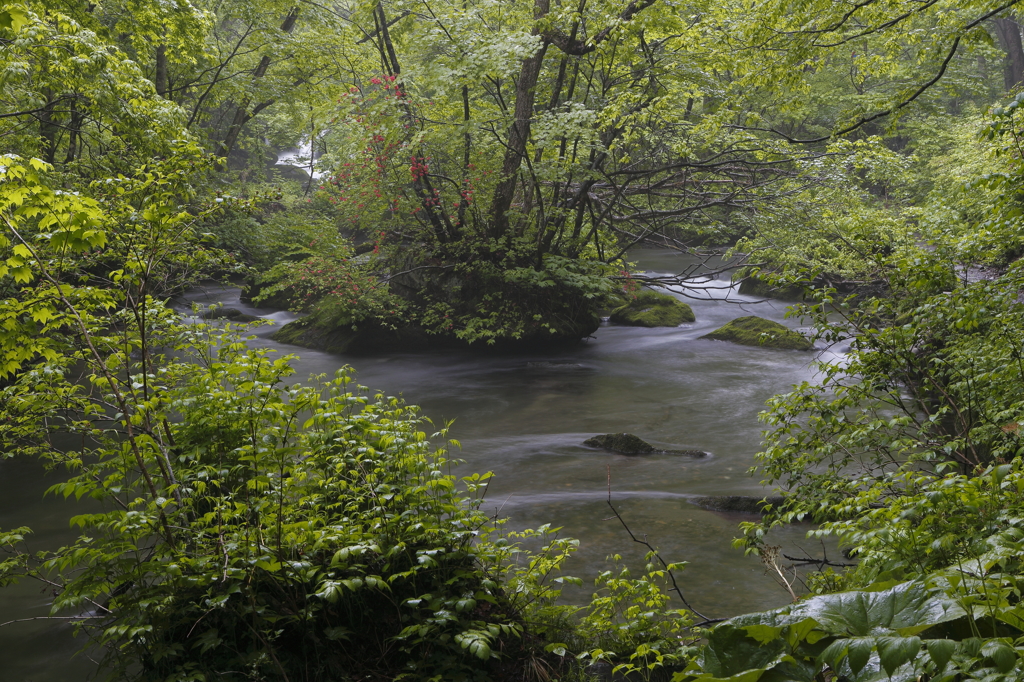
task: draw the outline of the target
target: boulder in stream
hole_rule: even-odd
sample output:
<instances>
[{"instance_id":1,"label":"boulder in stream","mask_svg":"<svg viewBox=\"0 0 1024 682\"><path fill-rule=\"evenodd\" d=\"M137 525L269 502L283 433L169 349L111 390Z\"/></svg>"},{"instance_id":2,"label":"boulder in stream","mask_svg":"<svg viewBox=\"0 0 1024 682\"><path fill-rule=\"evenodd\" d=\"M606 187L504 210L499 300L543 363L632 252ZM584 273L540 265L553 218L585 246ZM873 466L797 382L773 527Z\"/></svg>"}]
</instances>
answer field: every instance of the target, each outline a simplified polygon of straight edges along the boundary
<instances>
[{"instance_id":1,"label":"boulder in stream","mask_svg":"<svg viewBox=\"0 0 1024 682\"><path fill-rule=\"evenodd\" d=\"M631 301L614 309L609 318L610 322L621 325L648 327L676 327L681 324L696 321L691 306L669 295L644 289Z\"/></svg>"},{"instance_id":2,"label":"boulder in stream","mask_svg":"<svg viewBox=\"0 0 1024 682\"><path fill-rule=\"evenodd\" d=\"M792 350L813 350L813 343L803 335L779 323L755 316L747 316L735 319L718 329L702 337L710 339L729 341L743 345Z\"/></svg>"},{"instance_id":3,"label":"boulder in stream","mask_svg":"<svg viewBox=\"0 0 1024 682\"><path fill-rule=\"evenodd\" d=\"M634 434L626 433L615 433L613 434L603 434L590 438L583 442L584 445L622 454L627 455L662 454L675 454L698 458L706 457L708 453L700 450L665 450L656 448Z\"/></svg>"},{"instance_id":4,"label":"boulder in stream","mask_svg":"<svg viewBox=\"0 0 1024 682\"><path fill-rule=\"evenodd\" d=\"M653 446L633 434L627 433L600 434L588 439L582 444L627 455L650 454L656 450Z\"/></svg>"},{"instance_id":5,"label":"boulder in stream","mask_svg":"<svg viewBox=\"0 0 1024 682\"><path fill-rule=\"evenodd\" d=\"M206 310L201 313L201 317L208 320L213 319L226 319L232 322L241 323L246 323L259 321L263 319L257 316L247 314L235 308L215 308Z\"/></svg>"},{"instance_id":6,"label":"boulder in stream","mask_svg":"<svg viewBox=\"0 0 1024 682\"><path fill-rule=\"evenodd\" d=\"M765 505L775 506L781 504L784 499L780 496L763 497L743 496L734 495L732 496L703 496L690 499L691 503L699 507L712 511L747 513L763 513Z\"/></svg>"}]
</instances>

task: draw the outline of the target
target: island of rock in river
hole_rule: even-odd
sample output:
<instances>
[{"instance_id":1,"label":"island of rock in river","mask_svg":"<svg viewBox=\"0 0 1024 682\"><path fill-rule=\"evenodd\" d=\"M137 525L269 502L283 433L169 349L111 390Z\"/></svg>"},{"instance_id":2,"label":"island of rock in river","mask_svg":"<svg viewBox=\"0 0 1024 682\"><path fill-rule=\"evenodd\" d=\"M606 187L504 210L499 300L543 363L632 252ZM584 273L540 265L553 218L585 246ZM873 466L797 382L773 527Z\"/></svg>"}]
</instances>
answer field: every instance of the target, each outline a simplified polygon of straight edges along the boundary
<instances>
[{"instance_id":1,"label":"island of rock in river","mask_svg":"<svg viewBox=\"0 0 1024 682\"><path fill-rule=\"evenodd\" d=\"M750 346L761 346L770 348L794 350L811 350L813 346L812 342L801 334L790 329L779 323L755 316L748 316L735 319L718 329L702 337L711 339L727 341Z\"/></svg>"},{"instance_id":2,"label":"island of rock in river","mask_svg":"<svg viewBox=\"0 0 1024 682\"><path fill-rule=\"evenodd\" d=\"M695 316L690 306L669 295L643 289L636 298L623 305L616 308L611 312L609 320L615 324L646 327L675 327L681 324L695 321Z\"/></svg>"}]
</instances>

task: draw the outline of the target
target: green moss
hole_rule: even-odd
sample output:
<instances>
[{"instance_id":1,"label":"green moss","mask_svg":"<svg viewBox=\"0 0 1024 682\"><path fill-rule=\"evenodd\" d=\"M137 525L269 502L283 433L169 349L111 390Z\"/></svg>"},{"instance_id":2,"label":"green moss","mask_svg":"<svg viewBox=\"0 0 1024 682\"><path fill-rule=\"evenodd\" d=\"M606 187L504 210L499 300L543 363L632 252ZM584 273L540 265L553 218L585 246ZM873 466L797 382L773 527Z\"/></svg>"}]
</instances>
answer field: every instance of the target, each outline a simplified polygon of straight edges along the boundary
<instances>
[{"instance_id":1,"label":"green moss","mask_svg":"<svg viewBox=\"0 0 1024 682\"><path fill-rule=\"evenodd\" d=\"M690 306L668 295L648 290L642 290L635 299L613 310L610 316L610 321L616 324L647 327L675 327L681 324L695 321L695 316Z\"/></svg>"},{"instance_id":2,"label":"green moss","mask_svg":"<svg viewBox=\"0 0 1024 682\"><path fill-rule=\"evenodd\" d=\"M750 346L760 346L779 349L800 350L809 350L813 348L812 342L802 335L776 322L753 316L746 316L731 321L717 330L702 337L711 339L727 341Z\"/></svg>"}]
</instances>

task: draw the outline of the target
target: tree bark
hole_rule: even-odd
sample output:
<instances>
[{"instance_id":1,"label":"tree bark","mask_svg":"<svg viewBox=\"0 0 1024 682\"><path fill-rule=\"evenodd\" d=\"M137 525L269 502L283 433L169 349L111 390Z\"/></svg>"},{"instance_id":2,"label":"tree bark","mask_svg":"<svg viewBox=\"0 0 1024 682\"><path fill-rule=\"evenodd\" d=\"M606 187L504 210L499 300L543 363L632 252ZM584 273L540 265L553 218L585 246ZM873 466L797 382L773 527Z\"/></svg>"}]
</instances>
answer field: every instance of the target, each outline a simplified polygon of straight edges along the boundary
<instances>
[{"instance_id":1,"label":"tree bark","mask_svg":"<svg viewBox=\"0 0 1024 682\"><path fill-rule=\"evenodd\" d=\"M77 159L82 126L85 118L85 113L79 109L77 101L73 99L70 106L70 117L68 142L67 151L64 163L70 163Z\"/></svg>"},{"instance_id":2,"label":"tree bark","mask_svg":"<svg viewBox=\"0 0 1024 682\"><path fill-rule=\"evenodd\" d=\"M542 42L540 49L533 55L523 60L518 80L516 84L516 96L512 123L509 130L508 142L502 164L501 177L495 190L490 211L490 221L489 230L490 236L497 238L505 234L509 226L508 211L512 204L520 166L525 155L529 138L535 100L536 87L548 42ZM534 20L539 20L549 13L550 0L535 0L534 11ZM539 35L539 31L535 28L532 35Z\"/></svg>"},{"instance_id":3,"label":"tree bark","mask_svg":"<svg viewBox=\"0 0 1024 682\"><path fill-rule=\"evenodd\" d=\"M60 98L53 98L52 94L48 88L42 92L48 101L37 116L39 123L43 159L48 163L53 164L56 156L58 138L60 127L55 120L56 115L55 108Z\"/></svg>"},{"instance_id":4,"label":"tree bark","mask_svg":"<svg viewBox=\"0 0 1024 682\"><path fill-rule=\"evenodd\" d=\"M996 31L1000 44L1007 54L1004 66L1004 88L1009 91L1024 80L1024 45L1022 45L1021 28L1015 19L1007 17L994 19Z\"/></svg>"},{"instance_id":5,"label":"tree bark","mask_svg":"<svg viewBox=\"0 0 1024 682\"><path fill-rule=\"evenodd\" d=\"M168 89L167 84L168 71L167 48L165 44L157 45L155 57L155 74L154 83L157 94L161 97L165 97Z\"/></svg>"}]
</instances>

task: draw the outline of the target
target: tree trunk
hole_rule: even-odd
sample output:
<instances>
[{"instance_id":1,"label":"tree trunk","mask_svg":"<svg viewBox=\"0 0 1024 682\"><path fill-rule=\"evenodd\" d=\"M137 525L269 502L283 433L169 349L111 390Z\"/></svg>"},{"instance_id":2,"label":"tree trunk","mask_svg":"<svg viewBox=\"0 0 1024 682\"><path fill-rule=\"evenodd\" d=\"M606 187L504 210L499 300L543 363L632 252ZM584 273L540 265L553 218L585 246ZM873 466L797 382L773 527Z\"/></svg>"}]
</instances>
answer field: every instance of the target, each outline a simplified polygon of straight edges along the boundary
<instances>
[{"instance_id":1,"label":"tree trunk","mask_svg":"<svg viewBox=\"0 0 1024 682\"><path fill-rule=\"evenodd\" d=\"M491 237L501 237L508 231L509 223L508 211L513 201L520 166L525 155L530 134L531 122L534 108L536 87L548 42L544 42L539 50L532 56L523 60L519 77L516 86L516 97L512 123L509 130L507 146L502 165L501 178L495 190L490 211L490 221L489 232ZM550 0L535 0L534 11L534 19L541 19L548 13ZM539 30L535 28L533 34L538 36Z\"/></svg>"},{"instance_id":2,"label":"tree trunk","mask_svg":"<svg viewBox=\"0 0 1024 682\"><path fill-rule=\"evenodd\" d=\"M996 31L1000 44L1007 54L1006 61L1004 65L1004 88L1009 91L1024 80L1024 45L1022 45L1021 28L1014 18L1005 17L994 20Z\"/></svg>"},{"instance_id":3,"label":"tree trunk","mask_svg":"<svg viewBox=\"0 0 1024 682\"><path fill-rule=\"evenodd\" d=\"M166 51L166 45L162 44L156 47L155 63L155 76L154 83L157 94L161 97L165 97L168 89L167 84L167 69L168 65Z\"/></svg>"},{"instance_id":4,"label":"tree trunk","mask_svg":"<svg viewBox=\"0 0 1024 682\"><path fill-rule=\"evenodd\" d=\"M79 143L81 136L81 128L84 122L85 117L85 113L79 109L77 101L73 99L71 105L67 152L64 163L71 163L78 157Z\"/></svg>"},{"instance_id":5,"label":"tree trunk","mask_svg":"<svg viewBox=\"0 0 1024 682\"><path fill-rule=\"evenodd\" d=\"M53 164L56 156L58 138L60 127L55 121L55 109L58 99L54 99L48 88L43 93L47 98L47 103L37 116L40 126L40 137L42 141L42 157L48 163Z\"/></svg>"}]
</instances>

